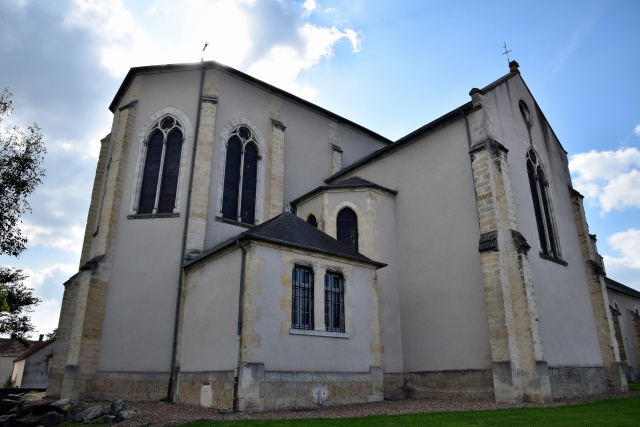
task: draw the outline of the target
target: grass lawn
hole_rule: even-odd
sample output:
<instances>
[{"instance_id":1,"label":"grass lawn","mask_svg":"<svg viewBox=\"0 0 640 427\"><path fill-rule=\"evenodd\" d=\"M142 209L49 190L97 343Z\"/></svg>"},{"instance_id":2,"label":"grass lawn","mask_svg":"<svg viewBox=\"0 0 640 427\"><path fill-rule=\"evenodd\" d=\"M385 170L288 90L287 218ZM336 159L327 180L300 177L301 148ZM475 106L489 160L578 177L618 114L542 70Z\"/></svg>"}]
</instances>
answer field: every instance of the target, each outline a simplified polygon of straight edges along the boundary
<instances>
[{"instance_id":1,"label":"grass lawn","mask_svg":"<svg viewBox=\"0 0 640 427\"><path fill-rule=\"evenodd\" d=\"M606 400L588 404L551 408L531 408L485 411L449 412L413 414L389 416L376 416L361 418L287 420L262 421L227 421L217 422L202 420L181 425L181 427L226 427L235 426L240 427L259 426L264 427L285 426L334 426L338 427L349 426L374 427L381 426L492 426L498 427L525 426L604 426L609 425L618 427L625 426L640 427L640 397Z\"/></svg>"},{"instance_id":2,"label":"grass lawn","mask_svg":"<svg viewBox=\"0 0 640 427\"><path fill-rule=\"evenodd\" d=\"M630 392L631 391L640 391L640 382L635 382L637 383L630 383L628 384Z\"/></svg>"}]
</instances>

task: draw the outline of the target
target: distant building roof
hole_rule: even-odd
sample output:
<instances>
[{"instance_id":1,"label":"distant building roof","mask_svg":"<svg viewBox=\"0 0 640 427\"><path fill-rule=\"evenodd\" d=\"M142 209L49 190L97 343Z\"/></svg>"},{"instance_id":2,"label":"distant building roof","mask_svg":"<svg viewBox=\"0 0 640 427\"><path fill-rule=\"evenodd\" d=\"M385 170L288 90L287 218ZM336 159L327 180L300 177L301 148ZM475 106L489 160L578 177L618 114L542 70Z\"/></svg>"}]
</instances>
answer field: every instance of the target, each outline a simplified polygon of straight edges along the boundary
<instances>
[{"instance_id":1,"label":"distant building roof","mask_svg":"<svg viewBox=\"0 0 640 427\"><path fill-rule=\"evenodd\" d=\"M385 268L386 264L372 260L347 246L298 217L293 213L285 212L215 247L184 265L186 267L234 245L236 241L253 240L258 240L301 249L332 255Z\"/></svg>"},{"instance_id":2,"label":"distant building roof","mask_svg":"<svg viewBox=\"0 0 640 427\"><path fill-rule=\"evenodd\" d=\"M320 186L290 202L292 206L295 206L302 201L316 194L326 190L335 189L364 188L373 188L396 195L397 191L384 187L367 180L355 176L330 184L324 186Z\"/></svg>"},{"instance_id":3,"label":"distant building roof","mask_svg":"<svg viewBox=\"0 0 640 427\"><path fill-rule=\"evenodd\" d=\"M14 362L16 362L25 359L41 350L46 347L55 342L56 338L55 337L47 341L41 342L37 342L37 345L32 346L29 350L25 352L15 359Z\"/></svg>"},{"instance_id":4,"label":"distant building roof","mask_svg":"<svg viewBox=\"0 0 640 427\"><path fill-rule=\"evenodd\" d=\"M33 345L38 343L38 341L21 340L14 338L0 338L0 356L5 357L14 357L19 356L29 350Z\"/></svg>"},{"instance_id":5,"label":"distant building roof","mask_svg":"<svg viewBox=\"0 0 640 427\"><path fill-rule=\"evenodd\" d=\"M640 292L634 289L624 285L608 277L605 277L605 281L607 289L636 298L640 299Z\"/></svg>"}]
</instances>

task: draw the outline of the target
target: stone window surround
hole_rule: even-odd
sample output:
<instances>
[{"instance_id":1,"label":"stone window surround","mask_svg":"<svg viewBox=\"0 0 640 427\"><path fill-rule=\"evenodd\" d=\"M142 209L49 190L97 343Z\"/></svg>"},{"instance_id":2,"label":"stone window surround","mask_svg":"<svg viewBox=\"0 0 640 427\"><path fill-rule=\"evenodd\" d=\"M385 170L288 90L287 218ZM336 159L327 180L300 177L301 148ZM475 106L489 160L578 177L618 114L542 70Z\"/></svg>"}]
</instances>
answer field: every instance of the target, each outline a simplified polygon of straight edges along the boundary
<instances>
[{"instance_id":1,"label":"stone window surround","mask_svg":"<svg viewBox=\"0 0 640 427\"><path fill-rule=\"evenodd\" d=\"M253 133L258 146L258 168L256 188L255 216L254 225L257 225L263 222L264 204L264 193L265 167L263 157L268 152L266 143L262 134L255 124L246 117L240 117L231 120L223 127L219 134L219 141L221 148L221 153L217 194L216 220L224 222L230 221L222 218L222 204L224 188L224 181L226 162L227 140L232 131L241 126L247 126ZM234 225L244 226L246 225L239 222Z\"/></svg>"},{"instance_id":2,"label":"stone window surround","mask_svg":"<svg viewBox=\"0 0 640 427\"><path fill-rule=\"evenodd\" d=\"M193 128L191 123L187 116L180 110L173 107L165 107L155 113L144 122L138 135L139 149L132 189L129 212L127 218L131 219L158 218L177 217L180 211L180 205L182 193L182 188L186 166L186 149L190 142L193 136ZM162 214L142 215L138 216L137 211L137 206L139 200L147 148L146 141L154 125L165 116L171 116L180 123L184 133L180 162L180 168L177 186L175 208L173 214Z\"/></svg>"},{"instance_id":3,"label":"stone window surround","mask_svg":"<svg viewBox=\"0 0 640 427\"><path fill-rule=\"evenodd\" d=\"M565 266L569 265L562 257L562 246L559 237L553 200L552 191L552 187L548 179L545 179L544 183L547 191L547 199L549 210L549 214L551 221L551 230L554 234L556 246L556 249L558 253L557 257L545 254L540 250L540 258ZM537 159L539 167L540 165L546 178L548 178L548 169L545 163L541 157L538 150L532 145L526 148L525 153L523 167L525 172L527 169L527 164L529 161L528 151L533 151ZM546 219L542 218L545 223L545 235L549 232L548 226L546 226ZM542 203L540 203L541 209L543 209ZM541 197L540 193L538 191L539 197Z\"/></svg>"},{"instance_id":4,"label":"stone window surround","mask_svg":"<svg viewBox=\"0 0 640 427\"><path fill-rule=\"evenodd\" d=\"M309 330L297 329L293 328L289 324L289 335L299 335L314 336L336 338L351 338L350 323L353 316L350 304L352 290L352 286L349 278L353 268L340 266L334 264L330 262L311 262L305 259L293 259L288 262L291 272L296 266L312 268L314 275L314 293L313 297L314 311L314 330ZM345 332L331 332L325 330L324 311L324 277L327 272L341 274L344 280L344 302ZM316 286L319 282L323 286ZM290 297L293 298L292 291Z\"/></svg>"}]
</instances>

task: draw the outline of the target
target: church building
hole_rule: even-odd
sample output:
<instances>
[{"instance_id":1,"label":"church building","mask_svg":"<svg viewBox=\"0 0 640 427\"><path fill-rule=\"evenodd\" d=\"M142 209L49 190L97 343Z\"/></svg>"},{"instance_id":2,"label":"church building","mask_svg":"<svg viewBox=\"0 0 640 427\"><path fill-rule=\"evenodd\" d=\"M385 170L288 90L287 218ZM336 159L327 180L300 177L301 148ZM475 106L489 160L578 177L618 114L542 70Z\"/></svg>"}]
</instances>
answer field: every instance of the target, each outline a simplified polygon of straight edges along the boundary
<instances>
[{"instance_id":1,"label":"church building","mask_svg":"<svg viewBox=\"0 0 640 427\"><path fill-rule=\"evenodd\" d=\"M114 116L111 132L102 140L78 272L66 284L46 395L55 397L171 401L238 410L263 410L376 401L388 398L486 399L504 402L543 401L626 389L640 373L640 293L608 278L585 217L582 195L572 187L566 153L512 60L509 73L481 89L473 88L467 103L395 141L239 71L214 62L131 68L109 107Z\"/></svg>"}]
</instances>

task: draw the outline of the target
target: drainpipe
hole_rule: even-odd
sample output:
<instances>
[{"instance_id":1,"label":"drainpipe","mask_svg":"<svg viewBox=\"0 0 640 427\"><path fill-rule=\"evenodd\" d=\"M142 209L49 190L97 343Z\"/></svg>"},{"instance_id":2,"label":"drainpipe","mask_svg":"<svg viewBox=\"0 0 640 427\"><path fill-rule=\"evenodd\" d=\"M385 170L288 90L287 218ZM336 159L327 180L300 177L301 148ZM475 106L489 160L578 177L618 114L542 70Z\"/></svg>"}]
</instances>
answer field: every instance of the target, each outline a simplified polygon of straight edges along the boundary
<instances>
[{"instance_id":1,"label":"drainpipe","mask_svg":"<svg viewBox=\"0 0 640 427\"><path fill-rule=\"evenodd\" d=\"M245 247L241 245L238 239L235 244L242 250L241 267L239 289L238 312L237 334L236 341L236 349L234 375L233 396L233 412L237 411L239 373L240 361L240 350L242 330L243 306L244 281L245 277L245 268L246 252Z\"/></svg>"},{"instance_id":2,"label":"drainpipe","mask_svg":"<svg viewBox=\"0 0 640 427\"><path fill-rule=\"evenodd\" d=\"M173 400L174 378L174 374L176 361L178 329L179 325L180 305L181 298L183 269L186 247L189 220L190 206L194 173L194 169L200 119L205 69L203 59L201 59L201 77L198 101L197 113L191 160L191 166L188 187L182 242L177 288L177 298L176 302L174 326L170 372L167 395L167 401L171 402Z\"/></svg>"}]
</instances>

